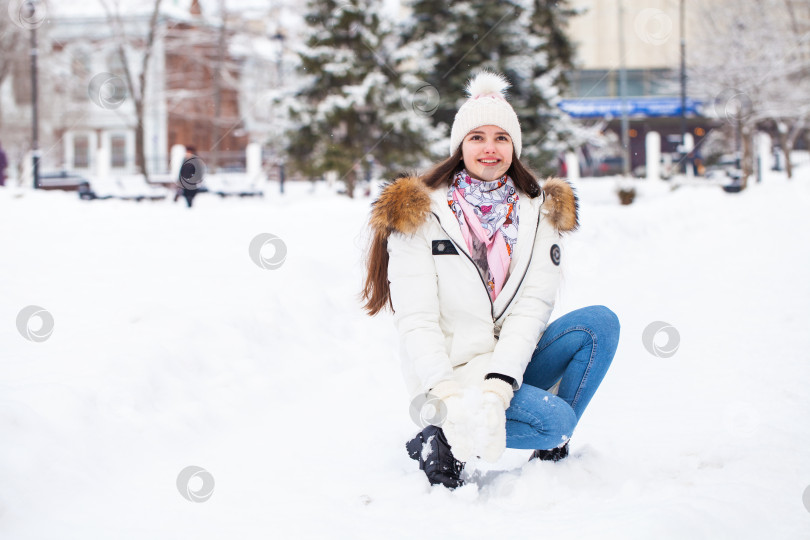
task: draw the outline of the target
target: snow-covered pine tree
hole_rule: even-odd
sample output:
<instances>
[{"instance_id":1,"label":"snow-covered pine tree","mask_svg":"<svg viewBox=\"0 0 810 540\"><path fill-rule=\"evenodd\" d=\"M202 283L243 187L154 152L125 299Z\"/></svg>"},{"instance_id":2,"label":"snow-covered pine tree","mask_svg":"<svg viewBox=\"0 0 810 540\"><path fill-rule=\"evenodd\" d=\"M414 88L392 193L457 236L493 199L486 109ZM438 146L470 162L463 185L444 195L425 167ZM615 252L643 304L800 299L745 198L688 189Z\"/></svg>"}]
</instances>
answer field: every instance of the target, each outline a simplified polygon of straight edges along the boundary
<instances>
[{"instance_id":1,"label":"snow-covered pine tree","mask_svg":"<svg viewBox=\"0 0 810 540\"><path fill-rule=\"evenodd\" d=\"M564 0L514 0L494 2L483 0L443 3L426 0L411 0L412 17L404 25L401 33L403 42L397 59L413 74L434 86L442 98L433 119L436 125L448 131L457 109L466 98L461 92L472 73L487 68L503 73L513 84L507 94L521 121L523 140L523 152L521 159L542 175L557 172L556 155L567 148L582 144L580 131L570 118L556 107L560 92L566 86L565 71L571 67L573 47L565 32L566 21L575 13Z\"/></svg>"},{"instance_id":2,"label":"snow-covered pine tree","mask_svg":"<svg viewBox=\"0 0 810 540\"><path fill-rule=\"evenodd\" d=\"M391 41L390 23L381 15L381 2L377 0L310 1L306 20L310 28L310 35L301 56L301 68L308 77L307 83L290 102L291 116L296 128L288 134L288 153L293 167L307 176L314 177L334 170L346 184L347 194L351 196L362 171L373 160L379 168L376 172L389 178L396 171L422 164L427 159L430 147L440 135L432 126L420 96L409 95L403 82L389 60Z\"/></svg>"},{"instance_id":3,"label":"snow-covered pine tree","mask_svg":"<svg viewBox=\"0 0 810 540\"><path fill-rule=\"evenodd\" d=\"M541 174L557 174L557 157L563 152L581 145L594 134L583 127L556 106L568 84L566 72L572 69L574 48L567 35L566 31L568 20L577 13L568 6L566 0L532 0L527 32L530 49L526 52L534 62L526 67L524 54L511 58L507 65L507 73L513 72L525 83L515 107L521 121L524 137L524 148L522 158ZM529 75L523 79L522 69L528 70Z\"/></svg>"}]
</instances>

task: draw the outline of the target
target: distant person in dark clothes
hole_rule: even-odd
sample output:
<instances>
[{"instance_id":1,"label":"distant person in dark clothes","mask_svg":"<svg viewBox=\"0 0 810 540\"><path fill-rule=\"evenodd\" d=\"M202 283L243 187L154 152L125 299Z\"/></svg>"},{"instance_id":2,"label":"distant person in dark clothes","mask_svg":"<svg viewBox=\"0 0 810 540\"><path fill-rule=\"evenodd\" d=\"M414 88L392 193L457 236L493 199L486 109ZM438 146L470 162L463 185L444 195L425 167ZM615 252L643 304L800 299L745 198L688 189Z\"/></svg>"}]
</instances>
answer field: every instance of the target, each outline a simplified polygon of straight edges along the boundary
<instances>
[{"instance_id":1,"label":"distant person in dark clothes","mask_svg":"<svg viewBox=\"0 0 810 540\"><path fill-rule=\"evenodd\" d=\"M7 157L4 151L0 142L0 186L4 186L6 178L5 174L5 170L8 165Z\"/></svg>"},{"instance_id":2,"label":"distant person in dark clothes","mask_svg":"<svg viewBox=\"0 0 810 540\"><path fill-rule=\"evenodd\" d=\"M196 148L193 146L187 146L183 164L182 164L178 181L179 185L175 199L175 203L181 194L186 200L188 209L192 207L194 197L199 192L201 185L203 171L197 169L203 167L202 163L196 155Z\"/></svg>"}]
</instances>

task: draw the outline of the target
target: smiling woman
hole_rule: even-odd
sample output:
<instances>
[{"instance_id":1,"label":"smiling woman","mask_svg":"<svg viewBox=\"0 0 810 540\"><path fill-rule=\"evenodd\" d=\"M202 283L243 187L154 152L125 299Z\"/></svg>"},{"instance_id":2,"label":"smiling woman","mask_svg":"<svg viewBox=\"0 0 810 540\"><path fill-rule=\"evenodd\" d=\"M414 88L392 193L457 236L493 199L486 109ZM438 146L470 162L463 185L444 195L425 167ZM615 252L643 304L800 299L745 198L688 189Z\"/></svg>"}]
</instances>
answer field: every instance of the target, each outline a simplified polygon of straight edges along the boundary
<instances>
[{"instance_id":1,"label":"smiling woman","mask_svg":"<svg viewBox=\"0 0 810 540\"><path fill-rule=\"evenodd\" d=\"M618 341L619 319L603 305L579 309L549 324L560 279L562 234L577 228L577 199L571 186L561 179L549 179L542 185L519 161L522 146L519 120L504 95L509 83L500 74L481 72L468 85L469 98L457 112L450 137L450 156L422 176L402 177L387 185L373 207L370 223L373 232L364 291L365 307L371 316L390 306L399 332L403 370L411 398L411 414L421 430L405 447L432 483L454 488L463 484L464 461L480 458L494 463L507 448L534 449L533 458L556 461L567 456L570 436L611 363Z\"/></svg>"}]
</instances>

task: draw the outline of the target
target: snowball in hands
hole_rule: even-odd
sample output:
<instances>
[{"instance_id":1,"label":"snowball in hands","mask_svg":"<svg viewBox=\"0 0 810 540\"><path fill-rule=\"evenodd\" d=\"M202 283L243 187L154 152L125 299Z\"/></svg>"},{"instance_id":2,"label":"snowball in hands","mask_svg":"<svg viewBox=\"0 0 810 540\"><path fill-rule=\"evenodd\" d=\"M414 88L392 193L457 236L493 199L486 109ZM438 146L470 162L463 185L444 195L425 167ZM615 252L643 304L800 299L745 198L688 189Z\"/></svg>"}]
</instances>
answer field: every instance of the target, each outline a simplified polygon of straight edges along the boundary
<instances>
[{"instance_id":1,"label":"snowball in hands","mask_svg":"<svg viewBox=\"0 0 810 540\"><path fill-rule=\"evenodd\" d=\"M435 387L432 394L441 394L446 407L447 415L442 427L455 458L464 462L479 456L489 462L496 462L504 452L506 445L505 411L512 396L512 389L507 383L496 379L485 380L481 387L469 387L463 388L455 384Z\"/></svg>"},{"instance_id":2,"label":"snowball in hands","mask_svg":"<svg viewBox=\"0 0 810 540\"><path fill-rule=\"evenodd\" d=\"M514 394L512 386L500 379L488 379L483 382L481 387L482 391L481 425L485 427L486 434L477 444L481 457L488 462L496 462L506 449L506 421L505 412L509 405Z\"/></svg>"},{"instance_id":3,"label":"snowball in hands","mask_svg":"<svg viewBox=\"0 0 810 540\"><path fill-rule=\"evenodd\" d=\"M503 407L502 400L491 392L484 392L481 413L482 418L481 423L484 428L484 433L478 438L476 442L479 454L481 458L488 462L494 462L498 460L506 449L506 425L505 408Z\"/></svg>"},{"instance_id":4,"label":"snowball in hands","mask_svg":"<svg viewBox=\"0 0 810 540\"><path fill-rule=\"evenodd\" d=\"M447 412L446 418L444 422L441 426L449 444L454 457L458 460L464 462L471 460L475 455L475 443L470 426L470 416L467 412L467 408L465 396L466 392L462 392L461 394L452 396L444 400Z\"/></svg>"},{"instance_id":5,"label":"snowball in hands","mask_svg":"<svg viewBox=\"0 0 810 540\"><path fill-rule=\"evenodd\" d=\"M474 445L468 425L469 421L466 411L467 407L464 398L465 391L455 380L447 380L437 384L429 393L441 400L445 405L446 416L440 426L450 446L454 457L460 461L467 461L473 457Z\"/></svg>"}]
</instances>

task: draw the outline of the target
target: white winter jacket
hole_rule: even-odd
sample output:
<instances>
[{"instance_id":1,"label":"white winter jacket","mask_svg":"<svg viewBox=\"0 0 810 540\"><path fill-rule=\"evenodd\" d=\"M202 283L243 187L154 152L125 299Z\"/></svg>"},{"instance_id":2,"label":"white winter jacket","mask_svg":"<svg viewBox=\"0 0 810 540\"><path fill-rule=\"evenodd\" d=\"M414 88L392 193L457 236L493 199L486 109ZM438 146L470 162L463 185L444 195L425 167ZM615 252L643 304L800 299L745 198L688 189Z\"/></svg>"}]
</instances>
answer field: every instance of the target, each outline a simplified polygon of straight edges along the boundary
<instances>
[{"instance_id":1,"label":"white winter jacket","mask_svg":"<svg viewBox=\"0 0 810 540\"><path fill-rule=\"evenodd\" d=\"M483 381L486 373L499 373L516 379L515 390L520 387L525 369L551 315L560 279L561 233L577 227L577 202L571 186L563 180L549 179L543 184L543 194L535 199L519 191L518 238L513 251L509 277L494 302L467 248L457 219L448 206L446 185L431 191L417 178L401 178L387 187L375 205L372 225L385 226L390 233L388 240L388 277L395 322L400 336L402 368L409 394L413 396L427 392L440 382L453 379L465 385Z\"/></svg>"}]
</instances>

